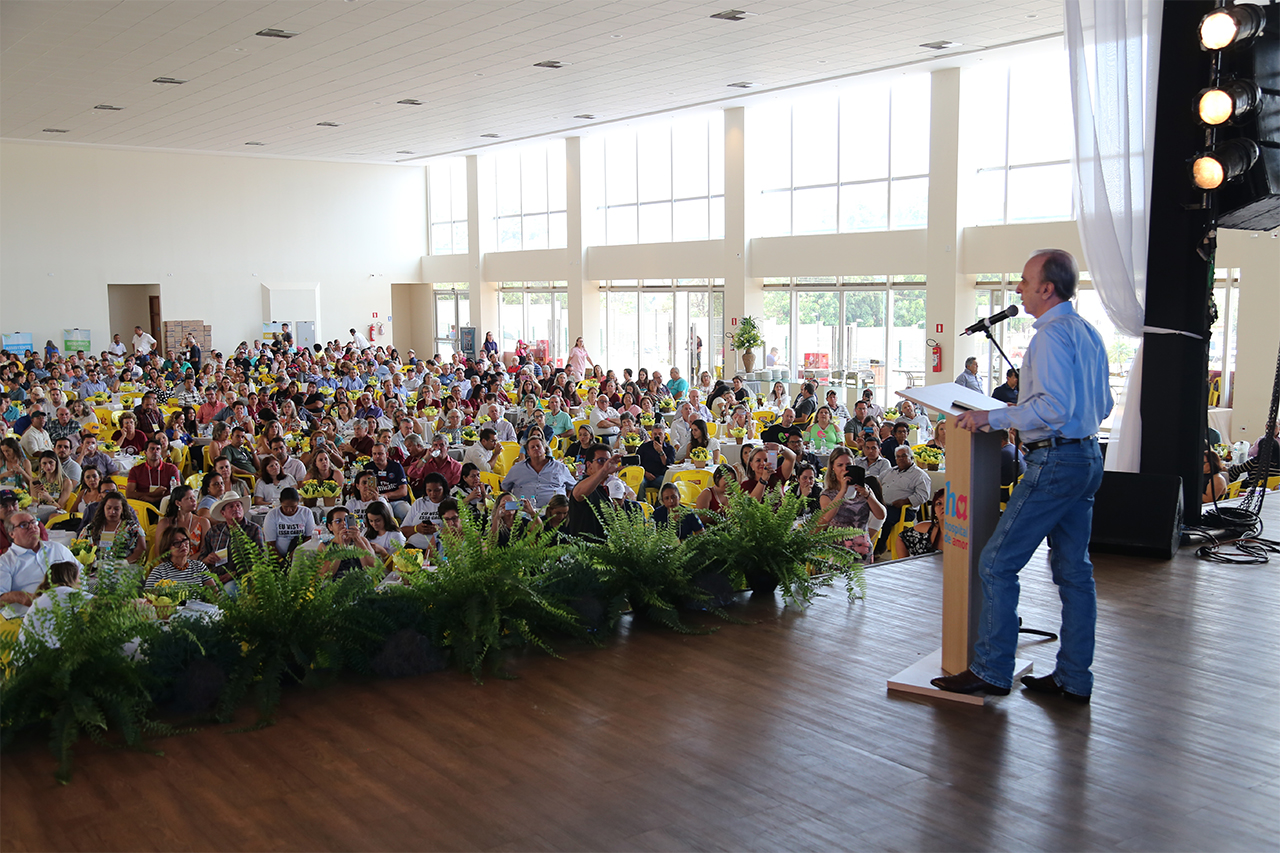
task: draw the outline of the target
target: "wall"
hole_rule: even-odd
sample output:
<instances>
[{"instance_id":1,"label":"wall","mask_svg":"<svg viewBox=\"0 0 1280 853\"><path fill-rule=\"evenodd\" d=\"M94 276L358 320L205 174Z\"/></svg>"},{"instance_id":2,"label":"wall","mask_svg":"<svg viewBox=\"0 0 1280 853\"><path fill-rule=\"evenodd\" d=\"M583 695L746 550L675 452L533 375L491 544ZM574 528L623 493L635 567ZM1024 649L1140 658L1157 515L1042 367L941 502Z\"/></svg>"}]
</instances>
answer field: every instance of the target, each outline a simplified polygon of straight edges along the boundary
<instances>
[{"instance_id":1,"label":"wall","mask_svg":"<svg viewBox=\"0 0 1280 853\"><path fill-rule=\"evenodd\" d=\"M1280 231L1266 234L1219 230L1219 246L1215 261L1217 268L1240 268L1240 289L1231 442L1243 439L1253 441L1261 435L1265 427L1277 371L1277 351L1280 346Z\"/></svg>"},{"instance_id":2,"label":"wall","mask_svg":"<svg viewBox=\"0 0 1280 853\"><path fill-rule=\"evenodd\" d=\"M261 286L266 283L317 282L317 337L348 339L347 328L367 326L374 310L384 319L391 309L390 282L418 281L421 259L425 252L425 168L332 163L4 142L0 152L0 328L33 332L36 339L57 338L63 327L91 328L96 349L104 348L112 332L107 293L108 283L159 282L164 318L204 320L212 325L215 345L223 350L260 335L263 318ZM134 322L145 324L145 311L118 331L127 340Z\"/></svg>"}]
</instances>

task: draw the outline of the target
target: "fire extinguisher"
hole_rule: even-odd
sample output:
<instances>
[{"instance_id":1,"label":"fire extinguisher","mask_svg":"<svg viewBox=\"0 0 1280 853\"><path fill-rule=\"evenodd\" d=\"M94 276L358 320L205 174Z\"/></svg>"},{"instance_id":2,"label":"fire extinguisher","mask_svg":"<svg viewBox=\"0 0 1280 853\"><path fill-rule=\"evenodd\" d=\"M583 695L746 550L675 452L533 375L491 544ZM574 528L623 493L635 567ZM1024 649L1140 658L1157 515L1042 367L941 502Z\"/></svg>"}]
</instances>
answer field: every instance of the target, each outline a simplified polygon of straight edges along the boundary
<instances>
[{"instance_id":1,"label":"fire extinguisher","mask_svg":"<svg viewBox=\"0 0 1280 853\"><path fill-rule=\"evenodd\" d=\"M369 327L368 340L372 341L375 335L375 327L372 323Z\"/></svg>"},{"instance_id":2,"label":"fire extinguisher","mask_svg":"<svg viewBox=\"0 0 1280 853\"><path fill-rule=\"evenodd\" d=\"M942 372L942 347L935 341L931 339L927 342L931 345L931 366L932 372L938 373Z\"/></svg>"}]
</instances>

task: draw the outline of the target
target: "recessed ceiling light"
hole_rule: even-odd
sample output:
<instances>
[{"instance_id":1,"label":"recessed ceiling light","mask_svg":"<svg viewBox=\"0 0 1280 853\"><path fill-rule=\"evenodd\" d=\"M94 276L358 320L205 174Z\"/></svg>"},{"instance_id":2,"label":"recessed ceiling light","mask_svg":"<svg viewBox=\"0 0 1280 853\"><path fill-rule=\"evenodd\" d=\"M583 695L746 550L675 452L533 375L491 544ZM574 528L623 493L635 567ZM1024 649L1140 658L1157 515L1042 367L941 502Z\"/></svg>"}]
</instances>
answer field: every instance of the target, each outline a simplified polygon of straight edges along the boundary
<instances>
[{"instance_id":1,"label":"recessed ceiling light","mask_svg":"<svg viewBox=\"0 0 1280 853\"><path fill-rule=\"evenodd\" d=\"M551 68L555 69L564 67L565 63L553 60L546 60L534 64L534 67Z\"/></svg>"},{"instance_id":2,"label":"recessed ceiling light","mask_svg":"<svg viewBox=\"0 0 1280 853\"><path fill-rule=\"evenodd\" d=\"M48 128L44 128L41 132L48 133L69 133L70 131L66 129Z\"/></svg>"},{"instance_id":3,"label":"recessed ceiling light","mask_svg":"<svg viewBox=\"0 0 1280 853\"><path fill-rule=\"evenodd\" d=\"M477 77L481 77L485 76L483 72L477 72L473 75Z\"/></svg>"},{"instance_id":4,"label":"recessed ceiling light","mask_svg":"<svg viewBox=\"0 0 1280 853\"><path fill-rule=\"evenodd\" d=\"M920 47L935 50L942 50L960 46L962 44L950 41L942 40L926 43L919 45Z\"/></svg>"},{"instance_id":5,"label":"recessed ceiling light","mask_svg":"<svg viewBox=\"0 0 1280 853\"><path fill-rule=\"evenodd\" d=\"M481 138L494 138L492 139L500 138L500 135L495 133L488 133L484 134L481 134Z\"/></svg>"},{"instance_id":6,"label":"recessed ceiling light","mask_svg":"<svg viewBox=\"0 0 1280 853\"><path fill-rule=\"evenodd\" d=\"M583 114L575 115L574 118L577 119L588 120L592 120L596 118L596 115L592 114L587 114Z\"/></svg>"},{"instance_id":7,"label":"recessed ceiling light","mask_svg":"<svg viewBox=\"0 0 1280 853\"><path fill-rule=\"evenodd\" d=\"M335 122L326 121L317 123L316 126L327 127L339 127L340 125Z\"/></svg>"},{"instance_id":8,"label":"recessed ceiling light","mask_svg":"<svg viewBox=\"0 0 1280 853\"><path fill-rule=\"evenodd\" d=\"M619 34L612 34L611 33L610 38L617 39L621 39L623 35Z\"/></svg>"},{"instance_id":9,"label":"recessed ceiling light","mask_svg":"<svg viewBox=\"0 0 1280 853\"><path fill-rule=\"evenodd\" d=\"M250 146L264 146L266 143L255 141L245 142L245 145Z\"/></svg>"},{"instance_id":10,"label":"recessed ceiling light","mask_svg":"<svg viewBox=\"0 0 1280 853\"><path fill-rule=\"evenodd\" d=\"M274 28L266 28L254 34L258 36L285 39L296 37L300 33Z\"/></svg>"},{"instance_id":11,"label":"recessed ceiling light","mask_svg":"<svg viewBox=\"0 0 1280 853\"><path fill-rule=\"evenodd\" d=\"M1025 15L1026 20L1027 19L1034 19L1038 18L1038 14L1032 13L1030 14Z\"/></svg>"},{"instance_id":12,"label":"recessed ceiling light","mask_svg":"<svg viewBox=\"0 0 1280 853\"><path fill-rule=\"evenodd\" d=\"M114 111L119 111L123 110L123 108L111 105L105 104L101 104L94 107L95 110Z\"/></svg>"},{"instance_id":13,"label":"recessed ceiling light","mask_svg":"<svg viewBox=\"0 0 1280 853\"><path fill-rule=\"evenodd\" d=\"M232 52L245 52L246 49L241 47L236 47L238 48L232 48Z\"/></svg>"},{"instance_id":14,"label":"recessed ceiling light","mask_svg":"<svg viewBox=\"0 0 1280 853\"><path fill-rule=\"evenodd\" d=\"M405 150L407 151L398 151L395 153L399 154L406 155L411 155L415 154L415 152Z\"/></svg>"},{"instance_id":15,"label":"recessed ceiling light","mask_svg":"<svg viewBox=\"0 0 1280 853\"><path fill-rule=\"evenodd\" d=\"M815 61L818 64L828 64L828 60L820 59Z\"/></svg>"},{"instance_id":16,"label":"recessed ceiling light","mask_svg":"<svg viewBox=\"0 0 1280 853\"><path fill-rule=\"evenodd\" d=\"M749 16L755 16L757 13L734 9L730 9L711 15L710 18L731 21L740 21Z\"/></svg>"},{"instance_id":17,"label":"recessed ceiling light","mask_svg":"<svg viewBox=\"0 0 1280 853\"><path fill-rule=\"evenodd\" d=\"M742 81L744 82L737 82L728 84L727 83L728 87L745 89L751 88L757 84L749 82Z\"/></svg>"},{"instance_id":18,"label":"recessed ceiling light","mask_svg":"<svg viewBox=\"0 0 1280 853\"><path fill-rule=\"evenodd\" d=\"M171 84L175 85L186 84L187 80L169 77L156 77L152 82L160 84Z\"/></svg>"},{"instance_id":19,"label":"recessed ceiling light","mask_svg":"<svg viewBox=\"0 0 1280 853\"><path fill-rule=\"evenodd\" d=\"M406 105L412 105L416 106L423 105L423 102L419 100L410 98L406 98L396 102L397 104Z\"/></svg>"}]
</instances>

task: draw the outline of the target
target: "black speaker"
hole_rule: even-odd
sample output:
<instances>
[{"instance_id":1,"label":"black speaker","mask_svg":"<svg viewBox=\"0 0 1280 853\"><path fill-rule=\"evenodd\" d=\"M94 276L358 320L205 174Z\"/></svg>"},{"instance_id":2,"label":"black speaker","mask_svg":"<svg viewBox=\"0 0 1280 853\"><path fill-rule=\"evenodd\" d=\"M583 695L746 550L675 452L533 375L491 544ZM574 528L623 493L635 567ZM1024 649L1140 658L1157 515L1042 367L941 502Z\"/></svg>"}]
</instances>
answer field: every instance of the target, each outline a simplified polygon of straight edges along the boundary
<instances>
[{"instance_id":1,"label":"black speaker","mask_svg":"<svg viewBox=\"0 0 1280 853\"><path fill-rule=\"evenodd\" d=\"M1174 475L1125 473L1106 471L1095 499L1090 550L1170 560L1179 547L1183 515L1182 478Z\"/></svg>"}]
</instances>

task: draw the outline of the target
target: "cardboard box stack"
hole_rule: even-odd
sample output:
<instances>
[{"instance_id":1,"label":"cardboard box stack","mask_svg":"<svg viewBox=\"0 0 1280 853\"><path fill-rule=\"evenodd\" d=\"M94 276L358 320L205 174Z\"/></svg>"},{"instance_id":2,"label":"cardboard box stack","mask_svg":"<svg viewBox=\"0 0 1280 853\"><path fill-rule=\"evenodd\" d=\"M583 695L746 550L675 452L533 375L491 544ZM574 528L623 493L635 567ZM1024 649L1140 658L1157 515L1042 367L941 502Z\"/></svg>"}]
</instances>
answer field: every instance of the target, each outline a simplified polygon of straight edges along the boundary
<instances>
[{"instance_id":1,"label":"cardboard box stack","mask_svg":"<svg viewBox=\"0 0 1280 853\"><path fill-rule=\"evenodd\" d=\"M180 321L163 321L163 348L177 350L183 346L188 335L193 335L202 352L206 354L211 350L211 326L199 320L184 320Z\"/></svg>"}]
</instances>

